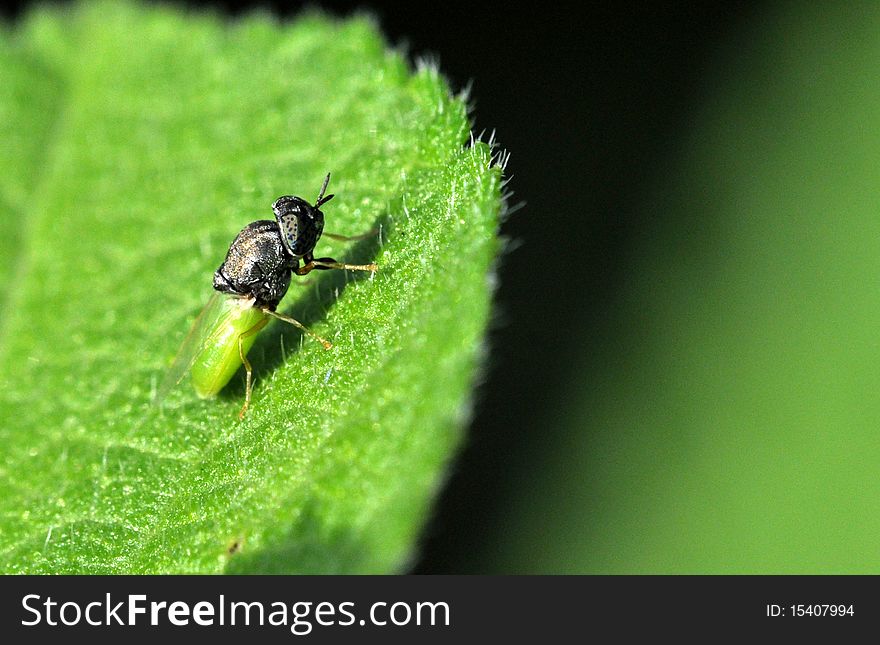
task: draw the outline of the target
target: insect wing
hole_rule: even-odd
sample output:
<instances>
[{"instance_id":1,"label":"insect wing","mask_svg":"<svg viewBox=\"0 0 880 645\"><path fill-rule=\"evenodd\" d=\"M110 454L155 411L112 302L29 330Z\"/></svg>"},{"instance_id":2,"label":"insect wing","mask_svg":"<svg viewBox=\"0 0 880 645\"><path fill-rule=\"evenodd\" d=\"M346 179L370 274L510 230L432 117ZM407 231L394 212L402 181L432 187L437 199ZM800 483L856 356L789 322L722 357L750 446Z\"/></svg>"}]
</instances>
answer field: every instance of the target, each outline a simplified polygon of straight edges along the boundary
<instances>
[{"instance_id":1,"label":"insect wing","mask_svg":"<svg viewBox=\"0 0 880 645\"><path fill-rule=\"evenodd\" d=\"M213 340L213 336L223 329L224 324L228 318L236 312L236 308L231 306L231 300L236 300L215 290L212 295L196 319L179 349L171 366L165 374L157 395L155 402L160 404L170 391L180 383L187 374L198 356Z\"/></svg>"}]
</instances>

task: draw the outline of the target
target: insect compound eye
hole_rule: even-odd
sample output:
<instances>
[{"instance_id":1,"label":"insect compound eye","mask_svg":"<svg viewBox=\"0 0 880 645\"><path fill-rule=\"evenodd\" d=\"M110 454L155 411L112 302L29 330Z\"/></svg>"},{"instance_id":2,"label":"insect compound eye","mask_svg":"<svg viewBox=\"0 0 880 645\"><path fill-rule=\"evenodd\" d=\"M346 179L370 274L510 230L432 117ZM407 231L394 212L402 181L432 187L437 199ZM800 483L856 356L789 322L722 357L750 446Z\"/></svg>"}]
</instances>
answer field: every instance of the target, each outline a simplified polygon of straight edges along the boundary
<instances>
[{"instance_id":1,"label":"insect compound eye","mask_svg":"<svg viewBox=\"0 0 880 645\"><path fill-rule=\"evenodd\" d=\"M284 245L292 255L302 255L298 251L297 244L302 232L302 226L301 219L308 218L309 206L305 201L300 198L292 196L282 196L275 200L272 207L281 233Z\"/></svg>"},{"instance_id":2,"label":"insect compound eye","mask_svg":"<svg viewBox=\"0 0 880 645\"><path fill-rule=\"evenodd\" d=\"M291 254L297 257L301 257L313 249L323 227L323 221L316 223L316 210L302 198L291 196L281 196L273 204L273 210L280 229L284 245Z\"/></svg>"}]
</instances>

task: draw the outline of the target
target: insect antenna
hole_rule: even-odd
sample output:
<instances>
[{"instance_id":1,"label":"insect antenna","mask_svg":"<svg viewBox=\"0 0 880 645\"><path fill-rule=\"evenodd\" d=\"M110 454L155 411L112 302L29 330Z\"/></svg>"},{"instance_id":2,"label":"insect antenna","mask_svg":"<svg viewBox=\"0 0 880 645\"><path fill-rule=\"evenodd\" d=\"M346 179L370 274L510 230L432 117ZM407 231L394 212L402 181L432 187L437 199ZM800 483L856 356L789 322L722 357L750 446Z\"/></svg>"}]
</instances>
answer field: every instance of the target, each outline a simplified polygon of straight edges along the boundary
<instances>
[{"instance_id":1,"label":"insect antenna","mask_svg":"<svg viewBox=\"0 0 880 645\"><path fill-rule=\"evenodd\" d=\"M330 173L328 173L325 178L321 190L314 206L314 208L318 208L325 203L331 200L335 195L333 194L327 195L325 198L325 192L330 180Z\"/></svg>"}]
</instances>

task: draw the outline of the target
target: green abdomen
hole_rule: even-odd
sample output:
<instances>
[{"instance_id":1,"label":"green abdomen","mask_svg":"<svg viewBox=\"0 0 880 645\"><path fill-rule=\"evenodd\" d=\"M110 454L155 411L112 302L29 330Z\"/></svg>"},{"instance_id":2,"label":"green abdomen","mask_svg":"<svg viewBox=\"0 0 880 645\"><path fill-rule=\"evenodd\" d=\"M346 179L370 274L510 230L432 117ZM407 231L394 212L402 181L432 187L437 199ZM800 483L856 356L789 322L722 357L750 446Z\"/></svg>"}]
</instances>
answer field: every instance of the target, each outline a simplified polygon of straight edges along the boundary
<instances>
[{"instance_id":1,"label":"green abdomen","mask_svg":"<svg viewBox=\"0 0 880 645\"><path fill-rule=\"evenodd\" d=\"M198 395L203 398L215 395L226 385L242 364L238 340L241 336L241 350L246 356L257 336L257 332L265 323L268 317L264 312L251 306L241 307L242 300L230 298L224 302L225 313L217 317L214 329L208 331L209 337L191 367L191 377L193 385Z\"/></svg>"}]
</instances>

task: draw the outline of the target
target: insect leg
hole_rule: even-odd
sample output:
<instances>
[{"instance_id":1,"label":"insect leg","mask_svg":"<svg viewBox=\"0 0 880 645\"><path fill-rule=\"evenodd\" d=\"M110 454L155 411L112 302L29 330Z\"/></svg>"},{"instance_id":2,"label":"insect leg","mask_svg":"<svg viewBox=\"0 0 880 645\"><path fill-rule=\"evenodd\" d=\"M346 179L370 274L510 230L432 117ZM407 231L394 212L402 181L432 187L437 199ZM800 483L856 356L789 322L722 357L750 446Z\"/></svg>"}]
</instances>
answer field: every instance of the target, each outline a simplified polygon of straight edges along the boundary
<instances>
[{"instance_id":1,"label":"insect leg","mask_svg":"<svg viewBox=\"0 0 880 645\"><path fill-rule=\"evenodd\" d=\"M375 272L378 271L378 266L374 263L363 265L358 265L342 263L338 262L332 258L326 257L311 260L302 266L293 271L298 275L305 275L314 270L327 270L332 269L355 270Z\"/></svg>"},{"instance_id":2,"label":"insect leg","mask_svg":"<svg viewBox=\"0 0 880 645\"><path fill-rule=\"evenodd\" d=\"M243 349L243 341L244 339L257 333L268 323L269 318L264 318L247 330L238 336L239 355L246 370L246 392L245 401L239 413L239 419L242 419L250 404L252 388L252 368L250 363L247 359Z\"/></svg>"},{"instance_id":3,"label":"insect leg","mask_svg":"<svg viewBox=\"0 0 880 645\"><path fill-rule=\"evenodd\" d=\"M307 328L307 327L298 321L290 317L285 316L267 308L263 308L262 311L267 314L292 325L309 335L322 344L325 349L330 349L332 344Z\"/></svg>"},{"instance_id":4,"label":"insect leg","mask_svg":"<svg viewBox=\"0 0 880 645\"><path fill-rule=\"evenodd\" d=\"M378 234L378 228L374 228L361 235L347 236L326 232L322 232L322 237L328 237L335 240L342 241L357 241L367 239Z\"/></svg>"}]
</instances>

